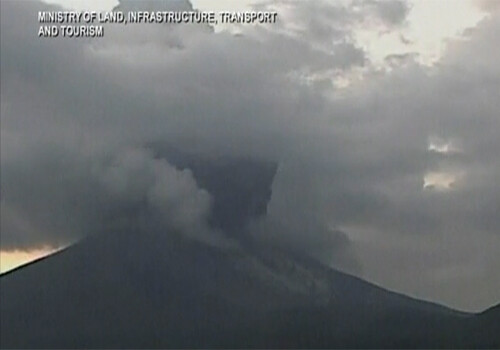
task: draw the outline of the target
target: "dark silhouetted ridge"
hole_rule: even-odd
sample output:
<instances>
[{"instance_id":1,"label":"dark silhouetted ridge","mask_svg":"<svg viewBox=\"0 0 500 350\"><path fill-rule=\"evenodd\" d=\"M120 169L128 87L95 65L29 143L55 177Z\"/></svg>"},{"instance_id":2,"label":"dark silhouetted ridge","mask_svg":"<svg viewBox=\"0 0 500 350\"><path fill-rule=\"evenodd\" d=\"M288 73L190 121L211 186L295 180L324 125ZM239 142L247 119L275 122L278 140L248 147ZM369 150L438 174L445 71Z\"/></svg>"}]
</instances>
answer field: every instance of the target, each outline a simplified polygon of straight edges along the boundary
<instances>
[{"instance_id":1,"label":"dark silhouetted ridge","mask_svg":"<svg viewBox=\"0 0 500 350\"><path fill-rule=\"evenodd\" d=\"M0 300L1 316L1 346L5 348L28 347L32 348L75 347L81 348L146 347L204 348L211 347L312 347L316 348L349 347L492 347L498 345L499 333L490 333L497 325L490 324L490 315L498 316L498 308L476 315L457 312L442 306L414 299L388 291L359 279L290 253L254 244L230 249L213 247L187 238L174 232L162 234L111 232L107 234L92 236L69 248L1 276Z\"/></svg>"}]
</instances>

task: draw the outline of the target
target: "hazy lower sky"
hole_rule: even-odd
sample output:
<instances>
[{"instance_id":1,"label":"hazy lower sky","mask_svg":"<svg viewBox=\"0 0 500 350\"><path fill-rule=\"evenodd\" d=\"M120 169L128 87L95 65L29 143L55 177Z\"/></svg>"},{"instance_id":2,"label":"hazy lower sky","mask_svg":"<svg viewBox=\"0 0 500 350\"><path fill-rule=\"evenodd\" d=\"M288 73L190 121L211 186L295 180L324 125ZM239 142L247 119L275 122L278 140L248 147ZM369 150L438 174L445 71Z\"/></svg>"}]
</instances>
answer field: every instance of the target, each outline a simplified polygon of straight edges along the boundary
<instances>
[{"instance_id":1,"label":"hazy lower sky","mask_svg":"<svg viewBox=\"0 0 500 350\"><path fill-rule=\"evenodd\" d=\"M500 187L499 136L500 46L500 6L496 0L404 1L280 1L255 4L251 1L219 1L216 8L207 1L176 1L177 6L206 10L240 10L256 8L278 11L278 23L271 25L227 25L214 28L185 25L106 25L104 39L37 38L36 11L65 8L102 11L131 8L133 1L52 1L2 1L1 23L1 217L0 270L6 270L113 225L136 225L139 216L190 232L210 235L205 222L211 199L188 172L180 172L164 159L155 159L154 143L167 142L184 151L270 160L279 164L267 217L254 225L255 234L297 247L327 263L388 288L465 310L481 310L500 301ZM142 1L143 9L165 9L173 4L168 1Z\"/></svg>"}]
</instances>

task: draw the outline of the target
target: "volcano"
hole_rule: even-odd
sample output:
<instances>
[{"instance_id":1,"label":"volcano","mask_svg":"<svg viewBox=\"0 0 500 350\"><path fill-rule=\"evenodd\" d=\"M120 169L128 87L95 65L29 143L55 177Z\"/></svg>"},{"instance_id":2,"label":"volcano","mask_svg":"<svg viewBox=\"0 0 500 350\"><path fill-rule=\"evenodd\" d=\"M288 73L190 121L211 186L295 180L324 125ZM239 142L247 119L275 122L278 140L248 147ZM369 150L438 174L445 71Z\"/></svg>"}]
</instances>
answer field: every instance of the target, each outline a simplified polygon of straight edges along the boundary
<instances>
[{"instance_id":1,"label":"volcano","mask_svg":"<svg viewBox=\"0 0 500 350\"><path fill-rule=\"evenodd\" d=\"M0 278L0 347L5 348L365 348L500 348L500 306L478 314L465 313L393 292L334 269L304 255L236 235L235 244L223 247L201 242L174 230L160 233L137 229L121 231L117 229L104 233L94 234L63 250L3 274ZM264 215L275 167L266 164L257 171L238 171L249 164L227 162L209 167L198 161L185 161L197 179L215 198L215 215L210 219L214 226L229 231L253 217ZM224 191L216 173L222 168L226 174L232 163L234 178L229 192ZM230 220L223 215L232 212Z\"/></svg>"}]
</instances>

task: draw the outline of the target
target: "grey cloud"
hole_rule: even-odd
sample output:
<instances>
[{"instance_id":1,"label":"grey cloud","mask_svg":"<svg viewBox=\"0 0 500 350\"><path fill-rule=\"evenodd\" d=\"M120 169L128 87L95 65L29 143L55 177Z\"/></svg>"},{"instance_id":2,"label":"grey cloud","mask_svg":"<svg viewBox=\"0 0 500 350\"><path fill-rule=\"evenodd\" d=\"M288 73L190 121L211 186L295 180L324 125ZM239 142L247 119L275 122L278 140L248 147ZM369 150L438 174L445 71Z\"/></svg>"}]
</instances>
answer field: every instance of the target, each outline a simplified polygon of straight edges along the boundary
<instances>
[{"instance_id":1,"label":"grey cloud","mask_svg":"<svg viewBox=\"0 0 500 350\"><path fill-rule=\"evenodd\" d=\"M482 9L490 12L494 12L500 10L500 5L498 1L494 0L478 0L474 2Z\"/></svg>"},{"instance_id":2,"label":"grey cloud","mask_svg":"<svg viewBox=\"0 0 500 350\"><path fill-rule=\"evenodd\" d=\"M364 6L373 7L380 18L388 24L391 25L399 25L403 23L407 16L410 10L407 2L399 0L391 0L389 1L366 1Z\"/></svg>"},{"instance_id":3,"label":"grey cloud","mask_svg":"<svg viewBox=\"0 0 500 350\"><path fill-rule=\"evenodd\" d=\"M404 54L392 54L385 57L385 62L390 66L394 68L402 65L415 63L416 58L418 57L418 53L406 53Z\"/></svg>"}]
</instances>

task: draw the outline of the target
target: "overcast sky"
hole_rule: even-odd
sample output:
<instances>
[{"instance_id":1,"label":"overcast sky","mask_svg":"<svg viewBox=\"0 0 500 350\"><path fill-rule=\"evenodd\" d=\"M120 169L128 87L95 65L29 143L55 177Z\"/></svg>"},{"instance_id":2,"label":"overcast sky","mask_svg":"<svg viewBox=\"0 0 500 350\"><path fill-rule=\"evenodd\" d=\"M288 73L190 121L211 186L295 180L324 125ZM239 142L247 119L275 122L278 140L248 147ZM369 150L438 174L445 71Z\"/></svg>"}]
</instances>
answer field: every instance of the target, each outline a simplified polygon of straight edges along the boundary
<instances>
[{"instance_id":1,"label":"overcast sky","mask_svg":"<svg viewBox=\"0 0 500 350\"><path fill-rule=\"evenodd\" d=\"M356 1L274 2L257 6L278 11L279 22L273 25L212 28L201 26L178 25L106 26L104 39L37 39L36 11L58 9L62 2L71 7L105 10L117 4L113 2L50 1L51 5L35 1L1 1L1 249L3 262L17 250L39 252L71 244L86 235L119 224L133 225L144 218L204 239L215 234L205 226L211 196L200 188L189 171L179 171L165 160L154 157L153 143L164 140L182 150L201 154L245 156L279 163L267 217L252 224L252 234L296 246L327 263L391 289L465 310L480 310L500 301L500 136L500 7L496 1L418 1ZM143 9L167 9L169 2L141 1ZM125 11L132 6L131 0L122 0L118 8ZM194 7L209 10L207 3L195 1ZM231 6L250 9L248 1ZM187 10L193 5L178 1Z\"/></svg>"}]
</instances>

